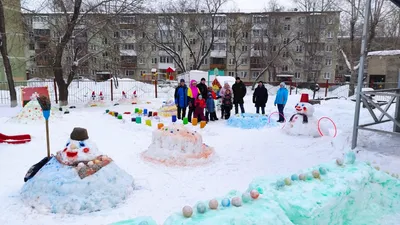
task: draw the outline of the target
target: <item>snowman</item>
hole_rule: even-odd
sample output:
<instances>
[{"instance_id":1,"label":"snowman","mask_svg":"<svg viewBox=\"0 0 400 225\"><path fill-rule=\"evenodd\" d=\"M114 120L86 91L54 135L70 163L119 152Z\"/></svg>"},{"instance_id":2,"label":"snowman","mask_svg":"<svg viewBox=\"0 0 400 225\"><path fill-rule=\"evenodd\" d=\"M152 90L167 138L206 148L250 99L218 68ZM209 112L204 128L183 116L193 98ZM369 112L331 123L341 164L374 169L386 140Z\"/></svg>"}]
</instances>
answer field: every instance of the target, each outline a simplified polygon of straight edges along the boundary
<instances>
[{"instance_id":1,"label":"snowman","mask_svg":"<svg viewBox=\"0 0 400 225\"><path fill-rule=\"evenodd\" d=\"M53 157L31 178L26 182L21 191L21 197L27 204L42 212L77 214L92 212L115 207L126 199L134 191L134 185L132 176L128 174L116 165L114 161L106 155L102 155L95 145L89 138L87 130L83 128L74 128L68 140L62 149Z\"/></svg>"},{"instance_id":2,"label":"snowman","mask_svg":"<svg viewBox=\"0 0 400 225\"><path fill-rule=\"evenodd\" d=\"M321 135L318 130L318 120L314 116L314 106L309 103L309 99L308 94L302 94L300 101L295 106L296 113L291 116L289 120L289 125L285 127L285 132L291 135L303 135L315 137L320 137ZM322 134L329 134L329 130L322 126L320 127Z\"/></svg>"}]
</instances>

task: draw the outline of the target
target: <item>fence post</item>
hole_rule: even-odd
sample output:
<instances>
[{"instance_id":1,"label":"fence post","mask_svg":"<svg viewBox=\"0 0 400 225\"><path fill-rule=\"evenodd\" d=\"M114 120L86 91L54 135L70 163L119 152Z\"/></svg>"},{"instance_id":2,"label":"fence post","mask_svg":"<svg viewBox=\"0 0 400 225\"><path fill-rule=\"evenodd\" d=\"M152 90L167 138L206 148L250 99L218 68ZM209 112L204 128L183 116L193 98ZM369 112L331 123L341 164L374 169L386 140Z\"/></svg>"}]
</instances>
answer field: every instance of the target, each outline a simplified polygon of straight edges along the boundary
<instances>
[{"instance_id":1,"label":"fence post","mask_svg":"<svg viewBox=\"0 0 400 225\"><path fill-rule=\"evenodd\" d=\"M113 81L111 78L110 82L111 88L111 101L113 101Z\"/></svg>"},{"instance_id":2,"label":"fence post","mask_svg":"<svg viewBox=\"0 0 400 225\"><path fill-rule=\"evenodd\" d=\"M58 103L58 97L57 88L57 84L55 79L53 79L53 89L54 87L55 101L57 105Z\"/></svg>"},{"instance_id":3,"label":"fence post","mask_svg":"<svg viewBox=\"0 0 400 225\"><path fill-rule=\"evenodd\" d=\"M156 78L154 83L155 85L155 98L157 98L157 78Z\"/></svg>"},{"instance_id":4,"label":"fence post","mask_svg":"<svg viewBox=\"0 0 400 225\"><path fill-rule=\"evenodd\" d=\"M325 99L327 97L329 84L328 82L330 81L327 79L326 78L326 82L325 93Z\"/></svg>"}]
</instances>

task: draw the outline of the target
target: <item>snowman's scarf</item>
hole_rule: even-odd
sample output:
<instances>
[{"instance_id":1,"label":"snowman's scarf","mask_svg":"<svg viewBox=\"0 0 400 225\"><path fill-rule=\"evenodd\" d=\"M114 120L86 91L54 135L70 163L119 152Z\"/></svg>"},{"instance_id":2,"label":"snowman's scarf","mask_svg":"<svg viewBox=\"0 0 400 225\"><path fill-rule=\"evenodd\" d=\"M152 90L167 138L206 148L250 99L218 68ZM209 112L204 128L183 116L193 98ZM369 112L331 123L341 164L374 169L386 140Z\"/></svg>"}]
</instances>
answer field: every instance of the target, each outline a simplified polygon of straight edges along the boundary
<instances>
[{"instance_id":1,"label":"snowman's scarf","mask_svg":"<svg viewBox=\"0 0 400 225\"><path fill-rule=\"evenodd\" d=\"M290 122L292 122L293 118L297 115L299 115L303 116L303 123L308 123L308 116L304 114L300 113L295 113L297 114L292 115L289 121Z\"/></svg>"},{"instance_id":2,"label":"snowman's scarf","mask_svg":"<svg viewBox=\"0 0 400 225\"><path fill-rule=\"evenodd\" d=\"M112 160L112 159L107 156L103 155L96 157L96 159L89 161L79 161L71 163L65 162L62 161L62 157L61 156L62 152L58 152L56 156L57 161L61 164L75 168L80 178L82 179L93 174L97 172L102 168L108 165ZM82 167L77 166L81 163L85 165ZM88 166L89 162L93 162L93 165L89 165Z\"/></svg>"}]
</instances>

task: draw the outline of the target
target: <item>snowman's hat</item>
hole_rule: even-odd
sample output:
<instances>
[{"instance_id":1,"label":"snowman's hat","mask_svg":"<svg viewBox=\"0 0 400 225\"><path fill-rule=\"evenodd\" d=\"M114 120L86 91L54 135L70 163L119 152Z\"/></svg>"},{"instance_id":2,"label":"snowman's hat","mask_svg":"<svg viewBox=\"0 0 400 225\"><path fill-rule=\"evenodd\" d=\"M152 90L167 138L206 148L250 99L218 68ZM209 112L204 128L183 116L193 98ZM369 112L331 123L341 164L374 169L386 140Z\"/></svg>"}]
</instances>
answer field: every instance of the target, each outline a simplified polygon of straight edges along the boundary
<instances>
[{"instance_id":1,"label":"snowman's hat","mask_svg":"<svg viewBox=\"0 0 400 225\"><path fill-rule=\"evenodd\" d=\"M95 91L92 91L92 96L95 95Z\"/></svg>"},{"instance_id":2,"label":"snowman's hat","mask_svg":"<svg viewBox=\"0 0 400 225\"><path fill-rule=\"evenodd\" d=\"M101 90L99 95L102 96L103 96L103 95Z\"/></svg>"},{"instance_id":3,"label":"snowman's hat","mask_svg":"<svg viewBox=\"0 0 400 225\"><path fill-rule=\"evenodd\" d=\"M309 95L305 93L304 92L301 96L300 102L307 103L309 103Z\"/></svg>"},{"instance_id":4,"label":"snowman's hat","mask_svg":"<svg viewBox=\"0 0 400 225\"><path fill-rule=\"evenodd\" d=\"M87 130L84 128L76 127L76 129L75 127L70 135L70 139L72 140L79 141L83 141L89 139Z\"/></svg>"},{"instance_id":5,"label":"snowman's hat","mask_svg":"<svg viewBox=\"0 0 400 225\"><path fill-rule=\"evenodd\" d=\"M122 91L122 95L125 95L125 93L126 92Z\"/></svg>"},{"instance_id":6,"label":"snowman's hat","mask_svg":"<svg viewBox=\"0 0 400 225\"><path fill-rule=\"evenodd\" d=\"M135 90L133 94L136 95L136 91Z\"/></svg>"}]
</instances>

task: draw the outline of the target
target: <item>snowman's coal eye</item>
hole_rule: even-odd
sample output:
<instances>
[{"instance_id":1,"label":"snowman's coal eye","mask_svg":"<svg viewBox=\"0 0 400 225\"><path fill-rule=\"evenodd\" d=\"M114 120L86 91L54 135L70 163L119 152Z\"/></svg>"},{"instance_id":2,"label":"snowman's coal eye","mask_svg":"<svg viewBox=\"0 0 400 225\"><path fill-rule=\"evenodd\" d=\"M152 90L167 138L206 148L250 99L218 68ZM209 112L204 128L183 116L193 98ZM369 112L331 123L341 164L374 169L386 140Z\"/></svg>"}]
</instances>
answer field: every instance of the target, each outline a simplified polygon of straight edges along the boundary
<instances>
[{"instance_id":1,"label":"snowman's coal eye","mask_svg":"<svg viewBox=\"0 0 400 225\"><path fill-rule=\"evenodd\" d=\"M304 104L301 105L304 106Z\"/></svg>"},{"instance_id":2,"label":"snowman's coal eye","mask_svg":"<svg viewBox=\"0 0 400 225\"><path fill-rule=\"evenodd\" d=\"M67 142L66 146L67 148L70 144L70 142Z\"/></svg>"},{"instance_id":3,"label":"snowman's coal eye","mask_svg":"<svg viewBox=\"0 0 400 225\"><path fill-rule=\"evenodd\" d=\"M81 147L85 147L85 143L83 142L79 142L80 146Z\"/></svg>"}]
</instances>

